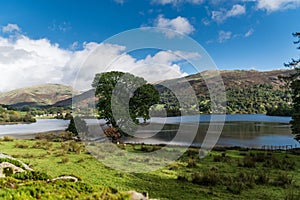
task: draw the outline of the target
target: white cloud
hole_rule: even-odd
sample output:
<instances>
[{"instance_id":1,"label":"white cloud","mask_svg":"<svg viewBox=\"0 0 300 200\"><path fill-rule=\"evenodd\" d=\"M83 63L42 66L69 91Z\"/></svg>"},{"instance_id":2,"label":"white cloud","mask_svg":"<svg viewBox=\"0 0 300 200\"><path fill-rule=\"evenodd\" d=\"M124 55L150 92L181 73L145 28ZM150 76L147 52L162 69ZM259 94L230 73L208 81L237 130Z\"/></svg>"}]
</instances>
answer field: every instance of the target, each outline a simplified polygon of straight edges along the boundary
<instances>
[{"instance_id":1,"label":"white cloud","mask_svg":"<svg viewBox=\"0 0 300 200\"><path fill-rule=\"evenodd\" d=\"M232 32L228 31L228 32L222 30L222 31L219 32L219 36L218 40L221 44L222 43L227 40L231 39L232 35Z\"/></svg>"},{"instance_id":2,"label":"white cloud","mask_svg":"<svg viewBox=\"0 0 300 200\"><path fill-rule=\"evenodd\" d=\"M267 10L269 12L271 12L279 10L283 10L295 8L300 6L300 0L257 0L257 7L258 9Z\"/></svg>"},{"instance_id":3,"label":"white cloud","mask_svg":"<svg viewBox=\"0 0 300 200\"><path fill-rule=\"evenodd\" d=\"M7 25L2 27L2 32L6 33L10 33L15 31L20 32L21 30L17 24L9 24Z\"/></svg>"},{"instance_id":4,"label":"white cloud","mask_svg":"<svg viewBox=\"0 0 300 200\"><path fill-rule=\"evenodd\" d=\"M217 23L222 23L224 21L228 18L237 16L241 15L246 14L246 10L245 6L239 5L240 4L235 4L230 10L222 9L218 11L212 11L212 20L219 22Z\"/></svg>"},{"instance_id":5,"label":"white cloud","mask_svg":"<svg viewBox=\"0 0 300 200\"><path fill-rule=\"evenodd\" d=\"M68 50L60 48L58 44L54 44L46 39L33 39L21 34L14 37L7 36L7 37L0 36L0 92L35 85L49 83L58 83L62 84L73 85L76 77L76 89L85 90L90 88L95 74L106 71L117 70L134 74L142 77L151 82L165 79L182 77L188 75L181 70L181 64L187 59L197 59L201 57L198 53L177 51L173 52L169 51L160 51L154 55L147 55L142 59L137 59L125 52L126 47L112 44L101 44L92 42L83 44L82 50ZM79 45L75 42L73 46Z\"/></svg>"},{"instance_id":6,"label":"white cloud","mask_svg":"<svg viewBox=\"0 0 300 200\"><path fill-rule=\"evenodd\" d=\"M246 38L251 36L254 32L254 29L251 28L248 32L245 33L244 37L246 37Z\"/></svg>"},{"instance_id":7,"label":"white cloud","mask_svg":"<svg viewBox=\"0 0 300 200\"><path fill-rule=\"evenodd\" d=\"M227 16L227 17L231 17L241 15L246 13L246 9L245 6L242 6L238 4L234 5L233 5L232 9L228 11Z\"/></svg>"},{"instance_id":8,"label":"white cloud","mask_svg":"<svg viewBox=\"0 0 300 200\"><path fill-rule=\"evenodd\" d=\"M199 5L200 4L201 4L205 1L203 0L152 0L152 3L163 5L165 5L170 4L174 6L178 6L178 5L186 3Z\"/></svg>"},{"instance_id":9,"label":"white cloud","mask_svg":"<svg viewBox=\"0 0 300 200\"><path fill-rule=\"evenodd\" d=\"M62 49L56 44L51 44L49 40L45 39L33 40L23 35L21 35L13 40L11 39L0 37L0 91L10 90L27 86L45 83L62 83L62 74L61 72L70 57L70 52Z\"/></svg>"},{"instance_id":10,"label":"white cloud","mask_svg":"<svg viewBox=\"0 0 300 200\"><path fill-rule=\"evenodd\" d=\"M95 74L107 71L119 71L131 73L144 78L149 82L155 82L161 80L176 78L186 76L187 74L183 72L178 62L188 59L197 59L201 56L197 53L175 51L177 52L165 51L160 51L152 56L148 55L143 59L137 59L128 54L124 53L125 47L117 45L107 44L95 44L90 44L81 51L75 53L70 61L67 65L66 72L71 72L69 71L77 72L80 66L83 66L78 74L75 85L76 90L85 90L89 89L93 80ZM75 78L75 73L64 73L68 76L64 79L71 81Z\"/></svg>"},{"instance_id":11,"label":"white cloud","mask_svg":"<svg viewBox=\"0 0 300 200\"><path fill-rule=\"evenodd\" d=\"M154 26L155 26L159 28L168 29L174 30L172 31L165 30L164 33L165 33L167 37L171 38L175 36L174 32L173 31L175 31L182 34L186 34L188 35L192 33L195 29L186 18L179 16L177 18L171 19L164 18L163 15L159 15L157 19L155 21Z\"/></svg>"}]
</instances>

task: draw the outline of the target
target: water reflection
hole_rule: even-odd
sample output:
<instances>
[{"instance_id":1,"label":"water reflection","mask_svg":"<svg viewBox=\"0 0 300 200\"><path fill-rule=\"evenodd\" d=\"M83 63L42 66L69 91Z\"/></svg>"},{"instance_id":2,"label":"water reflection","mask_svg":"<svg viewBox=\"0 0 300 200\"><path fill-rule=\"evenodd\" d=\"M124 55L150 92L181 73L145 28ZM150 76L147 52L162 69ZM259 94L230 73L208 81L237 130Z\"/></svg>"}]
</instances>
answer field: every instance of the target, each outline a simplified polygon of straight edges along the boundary
<instances>
[{"instance_id":1,"label":"water reflection","mask_svg":"<svg viewBox=\"0 0 300 200\"><path fill-rule=\"evenodd\" d=\"M291 133L289 122L290 118L275 117L271 117L263 115L232 115L225 118L230 121L225 122L221 136L216 144L219 146L230 146L253 147L260 148L265 145L272 145L276 146L291 145L295 146L299 143L292 138L294 137ZM169 118L167 122L175 122L173 123L164 125L163 129L159 131L161 129L154 129L136 134L136 138L129 140L132 142L140 142L152 144L160 144L165 143L181 145L187 145L184 136L174 141L172 141L175 135L177 134L179 126L178 122L178 118ZM190 134L190 130L192 126L199 126L198 131L193 143L194 146L201 146L208 129L209 121L205 115L205 119L198 122L194 122L196 118L194 116L189 118L185 118L185 123L180 125L185 127L183 129L184 134ZM154 134L152 132L158 132L156 135L147 139L141 139L146 137L145 136ZM218 122L215 122L210 125L218 126ZM237 121L242 119L246 121ZM261 120L263 121L257 121L257 119ZM141 138L138 138L140 134Z\"/></svg>"}]
</instances>

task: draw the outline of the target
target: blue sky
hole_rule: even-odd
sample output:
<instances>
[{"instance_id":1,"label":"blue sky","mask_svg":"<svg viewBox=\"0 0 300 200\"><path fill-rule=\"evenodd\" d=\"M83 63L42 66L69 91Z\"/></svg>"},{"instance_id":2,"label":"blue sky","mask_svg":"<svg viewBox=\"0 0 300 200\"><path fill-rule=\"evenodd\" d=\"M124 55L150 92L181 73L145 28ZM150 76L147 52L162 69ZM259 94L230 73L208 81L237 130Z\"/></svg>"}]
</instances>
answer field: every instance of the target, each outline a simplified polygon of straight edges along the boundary
<instances>
[{"instance_id":1,"label":"blue sky","mask_svg":"<svg viewBox=\"0 0 300 200\"><path fill-rule=\"evenodd\" d=\"M11 51L9 55L20 55L20 50L27 52L26 62L27 68L15 69L20 73L29 70L32 63L33 68L41 74L53 73L60 70L65 71L71 68L70 63L74 63L78 55L84 53L94 43L98 44L112 36L126 30L148 26L153 27L170 28L187 35L201 44L211 56L219 69L245 69L268 70L283 68L283 63L299 56L293 41L292 33L300 30L300 23L296 20L300 18L300 0L234 0L230 1L220 0L151 0L147 1L139 0L96 0L84 1L80 0L74 1L64 0L39 1L35 0L21 1L0 1L0 48L9 47ZM46 62L48 66L46 71L35 67L44 63L36 60L36 66L33 67L35 60L28 60L29 53L33 51L46 53L42 55L47 57L56 55L55 59ZM42 78L33 79L31 75L22 74L23 81L31 77L27 85L42 83ZM8 63L9 58L6 54L1 63L0 55L0 69L6 70L4 63ZM66 75L58 73L50 82L61 81ZM3 90L12 89L18 86L5 86L3 81L0 86ZM13 69L16 63L7 71L15 73ZM113 54L121 50L110 49ZM51 65L55 65L54 60L60 68ZM21 57L18 64L22 65ZM9 77L9 72L5 76Z\"/></svg>"}]
</instances>

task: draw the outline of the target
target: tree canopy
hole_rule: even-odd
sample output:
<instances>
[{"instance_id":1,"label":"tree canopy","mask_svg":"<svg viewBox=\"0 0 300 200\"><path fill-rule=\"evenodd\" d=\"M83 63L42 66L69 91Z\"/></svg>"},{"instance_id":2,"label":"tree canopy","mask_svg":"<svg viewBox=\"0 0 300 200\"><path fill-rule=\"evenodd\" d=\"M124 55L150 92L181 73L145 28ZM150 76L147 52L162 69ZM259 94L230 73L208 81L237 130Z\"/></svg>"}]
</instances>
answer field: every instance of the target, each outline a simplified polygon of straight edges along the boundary
<instances>
[{"instance_id":1,"label":"tree canopy","mask_svg":"<svg viewBox=\"0 0 300 200\"><path fill-rule=\"evenodd\" d=\"M76 136L76 137L80 135L78 134L84 134L86 133L88 129L85 121L79 117L77 115L74 119L71 115L70 120L70 122L66 130L67 131L73 134L72 135L72 136Z\"/></svg>"},{"instance_id":2,"label":"tree canopy","mask_svg":"<svg viewBox=\"0 0 300 200\"><path fill-rule=\"evenodd\" d=\"M300 141L300 58L298 59L293 59L288 63L285 64L285 66L294 69L294 72L289 76L284 78L289 84L291 89L293 104L293 111L291 124L292 132L296 136L295 139L299 141ZM300 32L298 32L293 34L298 40L293 43L297 44L300 44ZM300 50L300 46L296 48Z\"/></svg>"},{"instance_id":3,"label":"tree canopy","mask_svg":"<svg viewBox=\"0 0 300 200\"><path fill-rule=\"evenodd\" d=\"M159 100L159 94L153 85L147 83L143 78L135 76L129 73L118 72L113 70L112 72L108 72L96 74L92 85L95 89L95 95L99 98L98 102L96 106L98 110L100 118L107 120L108 124L110 124L114 127L127 129L134 123L138 123L138 117L142 117L144 121L150 118L149 114L149 110L152 105L156 104Z\"/></svg>"}]
</instances>

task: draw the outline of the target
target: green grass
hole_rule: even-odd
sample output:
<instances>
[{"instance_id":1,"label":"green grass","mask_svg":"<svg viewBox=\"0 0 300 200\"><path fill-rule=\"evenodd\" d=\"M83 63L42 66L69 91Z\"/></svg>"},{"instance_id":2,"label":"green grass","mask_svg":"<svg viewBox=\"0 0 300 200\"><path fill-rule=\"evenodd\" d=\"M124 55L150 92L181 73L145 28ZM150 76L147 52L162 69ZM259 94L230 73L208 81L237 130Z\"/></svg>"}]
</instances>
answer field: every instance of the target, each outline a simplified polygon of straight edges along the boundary
<instances>
[{"instance_id":1,"label":"green grass","mask_svg":"<svg viewBox=\"0 0 300 200\"><path fill-rule=\"evenodd\" d=\"M43 140L13 140L15 141L1 142L0 147L0 152L11 155L28 164L35 170L46 173L53 178L65 174L72 174L81 178L82 182L87 184L94 188L114 188L118 191L124 191L134 190L140 192L148 192L151 198L166 199L276 199L299 199L300 195L299 188L300 190L300 156L284 152L266 152L258 150L238 150L232 149L213 151L206 157L200 160L198 157L198 149L191 148L178 160L161 169L147 173L127 173L108 168L96 159L89 153L85 151L77 152L69 146L75 145L68 142L62 145L62 142L50 142ZM133 152L139 152L156 150L158 147L135 145L127 145L125 150ZM47 191L54 187L47 183L39 182L35 184ZM75 191L74 195L82 195L86 197L90 193L76 193ZM159 161L154 158L147 161L151 164ZM166 150L171 152L179 150L174 147ZM12 194L22 193L23 190L17 189ZM126 164L134 165L134 158ZM64 190L59 190L57 193L63 196Z\"/></svg>"}]
</instances>

